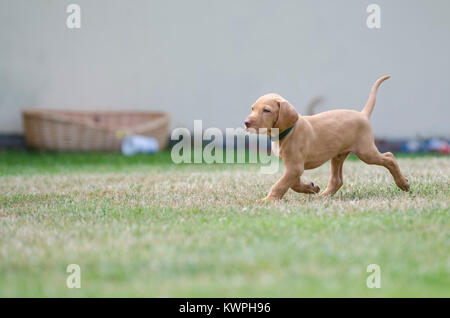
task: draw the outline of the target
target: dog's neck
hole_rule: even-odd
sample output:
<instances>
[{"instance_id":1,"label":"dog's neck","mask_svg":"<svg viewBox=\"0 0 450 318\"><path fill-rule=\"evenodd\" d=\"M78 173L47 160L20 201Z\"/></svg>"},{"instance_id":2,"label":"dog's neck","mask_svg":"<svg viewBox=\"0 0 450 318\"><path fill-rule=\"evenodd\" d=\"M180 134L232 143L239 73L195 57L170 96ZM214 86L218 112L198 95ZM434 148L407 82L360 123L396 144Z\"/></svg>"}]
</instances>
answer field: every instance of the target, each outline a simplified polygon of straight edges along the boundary
<instances>
[{"instance_id":1,"label":"dog's neck","mask_svg":"<svg viewBox=\"0 0 450 318\"><path fill-rule=\"evenodd\" d=\"M280 151L281 146L285 140L285 137L289 135L294 128L296 124L294 124L286 129L275 136L271 134L270 133L272 151L275 155L276 156L281 158Z\"/></svg>"},{"instance_id":2,"label":"dog's neck","mask_svg":"<svg viewBox=\"0 0 450 318\"><path fill-rule=\"evenodd\" d=\"M294 128L295 124L282 131L283 132L279 132L279 134L274 136L275 135L270 134L271 140L273 142L280 141L286 137L291 131Z\"/></svg>"}]
</instances>

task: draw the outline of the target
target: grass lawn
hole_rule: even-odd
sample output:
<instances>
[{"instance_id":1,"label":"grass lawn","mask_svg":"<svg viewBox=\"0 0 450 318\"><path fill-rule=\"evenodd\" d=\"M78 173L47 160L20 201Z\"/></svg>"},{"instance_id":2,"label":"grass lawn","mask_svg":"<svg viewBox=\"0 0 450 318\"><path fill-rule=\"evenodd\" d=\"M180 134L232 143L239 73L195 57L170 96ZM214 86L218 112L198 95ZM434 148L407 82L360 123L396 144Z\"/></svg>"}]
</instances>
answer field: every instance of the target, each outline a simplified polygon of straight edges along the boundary
<instances>
[{"instance_id":1,"label":"grass lawn","mask_svg":"<svg viewBox=\"0 0 450 318\"><path fill-rule=\"evenodd\" d=\"M259 174L259 165L172 165L168 153L146 156L124 157L117 154L47 154L10 151L0 153L0 296L53 296L57 297L76 296L247 296L302 297L317 296L418 297L427 296L450 297L450 157L430 156L400 157L399 165L411 184L412 191L406 194L397 188L387 170L376 166L368 166L352 157L344 163L344 186L333 198L322 199L289 191L281 202L260 205L254 202L263 197L282 172L275 175ZM72 262L81 266L81 289L66 288L66 266ZM369 289L366 285L368 264L378 264L381 268L381 289ZM329 175L329 163L319 168L306 172L305 176L324 189Z\"/></svg>"}]
</instances>

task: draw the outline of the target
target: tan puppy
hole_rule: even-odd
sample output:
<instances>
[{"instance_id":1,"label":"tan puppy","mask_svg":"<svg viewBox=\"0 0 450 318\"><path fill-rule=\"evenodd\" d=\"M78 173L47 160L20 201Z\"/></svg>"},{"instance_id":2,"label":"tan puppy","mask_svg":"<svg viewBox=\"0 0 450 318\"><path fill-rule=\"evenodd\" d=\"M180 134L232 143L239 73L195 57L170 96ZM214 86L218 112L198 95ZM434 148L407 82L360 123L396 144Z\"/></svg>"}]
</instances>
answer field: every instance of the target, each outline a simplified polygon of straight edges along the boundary
<instances>
[{"instance_id":1,"label":"tan puppy","mask_svg":"<svg viewBox=\"0 0 450 318\"><path fill-rule=\"evenodd\" d=\"M258 132L262 128L267 129L267 134L272 135L272 128L278 128L279 132L278 141L272 141L272 150L283 160L285 167L284 174L272 188L264 201L281 199L286 192L290 188L299 193L318 193L321 189L312 183L308 184L302 183L300 177L305 169L312 169L320 166L331 159L331 176L326 189L320 196L335 194L343 184L342 167L344 161L351 152L355 153L361 160L368 164L374 164L386 167L392 175L397 186L404 191L409 191L408 181L402 174L392 152L380 153L375 145L373 132L370 125L369 119L375 104L377 90L381 83L391 76L384 76L376 81L371 90L367 103L361 112L350 110L334 110L325 112L312 116L300 116L292 105L285 99L277 94L268 94L261 97L253 104L251 113L245 122L247 130L251 128Z\"/></svg>"}]
</instances>

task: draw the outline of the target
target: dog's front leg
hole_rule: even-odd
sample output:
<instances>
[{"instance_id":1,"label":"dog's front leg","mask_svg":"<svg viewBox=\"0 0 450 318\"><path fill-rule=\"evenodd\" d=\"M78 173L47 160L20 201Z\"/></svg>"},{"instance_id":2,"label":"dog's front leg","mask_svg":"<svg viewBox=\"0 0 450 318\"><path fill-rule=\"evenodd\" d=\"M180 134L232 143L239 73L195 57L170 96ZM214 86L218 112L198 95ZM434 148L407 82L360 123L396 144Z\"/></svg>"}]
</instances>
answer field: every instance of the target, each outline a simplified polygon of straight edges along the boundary
<instances>
[{"instance_id":1,"label":"dog's front leg","mask_svg":"<svg viewBox=\"0 0 450 318\"><path fill-rule=\"evenodd\" d=\"M278 200L282 198L289 188L295 185L303 172L303 165L297 164L295 165L287 165L284 173L280 179L273 185L267 197L262 200L264 201L269 201Z\"/></svg>"}]
</instances>

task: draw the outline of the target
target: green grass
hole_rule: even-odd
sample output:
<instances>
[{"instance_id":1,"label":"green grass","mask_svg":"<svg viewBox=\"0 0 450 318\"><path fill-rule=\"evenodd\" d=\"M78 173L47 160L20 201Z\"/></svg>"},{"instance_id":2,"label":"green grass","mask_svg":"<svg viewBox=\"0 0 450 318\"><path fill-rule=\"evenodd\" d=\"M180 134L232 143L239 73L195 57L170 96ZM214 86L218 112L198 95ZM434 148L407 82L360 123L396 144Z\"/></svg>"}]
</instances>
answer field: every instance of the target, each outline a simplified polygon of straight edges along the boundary
<instances>
[{"instance_id":1,"label":"green grass","mask_svg":"<svg viewBox=\"0 0 450 318\"><path fill-rule=\"evenodd\" d=\"M173 165L167 152L151 156L126 157L116 154L57 154L11 151L0 153L0 296L54 296L58 297L75 296L272 296L296 297L305 296L382 297L450 297L450 158L439 156L400 156L399 165L411 183L412 193L405 193L396 188L387 170L380 167L366 165L351 157L344 165L344 186L334 197L326 199L289 192L281 202L262 205L255 203L264 196L282 172L272 175L259 174L258 165ZM81 265L81 289L66 288L66 266L72 263ZM366 288L367 265L375 263L381 265L381 289ZM306 172L304 176L325 189L330 168L326 165Z\"/></svg>"}]
</instances>

